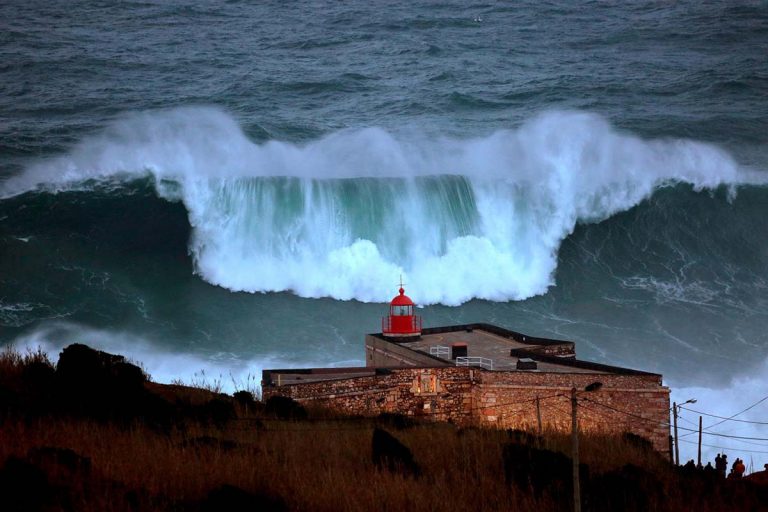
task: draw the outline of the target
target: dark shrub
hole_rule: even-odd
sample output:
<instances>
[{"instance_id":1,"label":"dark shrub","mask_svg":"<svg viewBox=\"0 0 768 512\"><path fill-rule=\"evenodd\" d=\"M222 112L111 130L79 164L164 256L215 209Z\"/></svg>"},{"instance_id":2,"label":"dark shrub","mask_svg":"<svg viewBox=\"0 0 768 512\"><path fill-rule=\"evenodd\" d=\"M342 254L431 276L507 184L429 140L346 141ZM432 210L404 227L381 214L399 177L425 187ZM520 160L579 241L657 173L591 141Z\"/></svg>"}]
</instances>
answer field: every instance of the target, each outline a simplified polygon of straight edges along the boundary
<instances>
[{"instance_id":1,"label":"dark shrub","mask_svg":"<svg viewBox=\"0 0 768 512\"><path fill-rule=\"evenodd\" d=\"M414 426L417 423L412 419L402 414L385 412L379 414L376 421L380 424L389 426L396 429L401 430Z\"/></svg>"},{"instance_id":2,"label":"dark shrub","mask_svg":"<svg viewBox=\"0 0 768 512\"><path fill-rule=\"evenodd\" d=\"M47 363L38 361L34 361L24 366L22 373L22 382L26 388L44 389L47 388L49 389L53 386L55 374L55 368L51 365Z\"/></svg>"},{"instance_id":3,"label":"dark shrub","mask_svg":"<svg viewBox=\"0 0 768 512\"><path fill-rule=\"evenodd\" d=\"M532 444L536 444L541 441L541 437L526 431L517 429L507 429L506 432L512 443Z\"/></svg>"},{"instance_id":4,"label":"dark shrub","mask_svg":"<svg viewBox=\"0 0 768 512\"><path fill-rule=\"evenodd\" d=\"M375 428L373 432L372 441L372 459L374 464L380 469L386 469L392 472L398 472L405 475L419 476L421 471L418 465L414 460L411 450L389 433L379 428Z\"/></svg>"},{"instance_id":5,"label":"dark shrub","mask_svg":"<svg viewBox=\"0 0 768 512\"><path fill-rule=\"evenodd\" d=\"M0 498L3 510L7 512L30 512L43 510L44 506L52 502L54 495L54 490L49 483L46 475L42 470L31 464L15 457L9 457L0 471Z\"/></svg>"},{"instance_id":6,"label":"dark shrub","mask_svg":"<svg viewBox=\"0 0 768 512\"><path fill-rule=\"evenodd\" d=\"M242 390L234 393L233 398L239 407L240 413L246 416L262 412L264 408L264 404L260 401L256 401L252 393Z\"/></svg>"},{"instance_id":7,"label":"dark shrub","mask_svg":"<svg viewBox=\"0 0 768 512\"><path fill-rule=\"evenodd\" d=\"M238 404L245 405L250 405L255 403L255 400L253 394L244 390L234 392L233 397Z\"/></svg>"},{"instance_id":8,"label":"dark shrub","mask_svg":"<svg viewBox=\"0 0 768 512\"><path fill-rule=\"evenodd\" d=\"M307 418L307 413L305 408L300 404L291 398L277 395L269 398L265 403L264 412L275 416L281 419L303 420Z\"/></svg>"},{"instance_id":9,"label":"dark shrub","mask_svg":"<svg viewBox=\"0 0 768 512\"><path fill-rule=\"evenodd\" d=\"M249 512L253 511L266 512L280 512L287 511L288 507L281 498L264 494L253 494L231 485L224 485L211 491L203 502L201 508L201 512L221 512L225 511L230 512Z\"/></svg>"},{"instance_id":10,"label":"dark shrub","mask_svg":"<svg viewBox=\"0 0 768 512\"><path fill-rule=\"evenodd\" d=\"M72 473L86 474L90 472L91 466L91 459L80 455L71 449L56 447L45 446L32 448L28 452L27 457L29 461L42 468L49 468L55 470L65 469L67 472Z\"/></svg>"},{"instance_id":11,"label":"dark shrub","mask_svg":"<svg viewBox=\"0 0 768 512\"><path fill-rule=\"evenodd\" d=\"M524 490L531 489L538 498L546 493L551 499L561 507L567 507L572 502L573 486L573 474L572 459L560 453L515 443L508 443L503 446L502 456L506 482L515 485ZM583 487L589 479L589 471L586 465L580 464L580 479Z\"/></svg>"},{"instance_id":12,"label":"dark shrub","mask_svg":"<svg viewBox=\"0 0 768 512\"><path fill-rule=\"evenodd\" d=\"M627 464L619 470L609 472L594 478L589 494L590 509L596 511L611 511L620 510L628 512L644 512L657 506L661 497L662 482L652 473L635 465Z\"/></svg>"},{"instance_id":13,"label":"dark shrub","mask_svg":"<svg viewBox=\"0 0 768 512\"><path fill-rule=\"evenodd\" d=\"M230 401L218 398L214 398L206 403L195 408L197 415L197 419L203 423L212 424L220 428L224 426L231 420L236 417L234 406Z\"/></svg>"},{"instance_id":14,"label":"dark shrub","mask_svg":"<svg viewBox=\"0 0 768 512\"><path fill-rule=\"evenodd\" d=\"M628 444L646 451L650 453L654 453L653 446L650 440L644 437L638 435L631 432L624 432L622 435L622 440Z\"/></svg>"}]
</instances>

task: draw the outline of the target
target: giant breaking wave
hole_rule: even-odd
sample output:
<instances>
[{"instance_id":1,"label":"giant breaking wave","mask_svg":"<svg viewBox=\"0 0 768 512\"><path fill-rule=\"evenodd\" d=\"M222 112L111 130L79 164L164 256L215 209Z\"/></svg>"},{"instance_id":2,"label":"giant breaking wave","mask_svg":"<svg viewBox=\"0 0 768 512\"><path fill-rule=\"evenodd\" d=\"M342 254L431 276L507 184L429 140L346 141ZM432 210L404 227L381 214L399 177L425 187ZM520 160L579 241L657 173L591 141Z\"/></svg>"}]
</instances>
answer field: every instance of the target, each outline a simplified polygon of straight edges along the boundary
<instances>
[{"instance_id":1,"label":"giant breaking wave","mask_svg":"<svg viewBox=\"0 0 768 512\"><path fill-rule=\"evenodd\" d=\"M151 175L161 198L184 201L193 231L189 246L197 271L206 281L236 291L258 292L290 290L301 296L386 302L400 274L417 302L456 305L476 297L496 301L524 299L545 292L553 283L559 246L579 222L596 222L638 204L659 187L684 181L699 189L759 181L755 174L740 168L726 152L708 144L685 140L645 140L617 131L599 115L580 112L546 112L515 128L472 139L436 138L410 131L394 134L376 128L342 131L304 145L272 141L258 145L248 139L234 118L217 108L191 107L128 115L76 145L68 154L37 162L1 185L5 197L32 190L49 192Z\"/></svg>"}]
</instances>

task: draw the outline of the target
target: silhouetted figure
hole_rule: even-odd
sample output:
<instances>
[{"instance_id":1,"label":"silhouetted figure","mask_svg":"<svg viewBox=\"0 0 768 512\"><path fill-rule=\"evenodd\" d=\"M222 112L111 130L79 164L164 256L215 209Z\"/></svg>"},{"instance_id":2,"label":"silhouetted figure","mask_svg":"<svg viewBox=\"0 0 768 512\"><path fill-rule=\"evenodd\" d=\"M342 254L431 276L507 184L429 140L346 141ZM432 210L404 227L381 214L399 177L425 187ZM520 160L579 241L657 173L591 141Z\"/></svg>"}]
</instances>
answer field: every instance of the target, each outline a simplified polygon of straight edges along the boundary
<instances>
[{"instance_id":1,"label":"silhouetted figure","mask_svg":"<svg viewBox=\"0 0 768 512\"><path fill-rule=\"evenodd\" d=\"M731 471L728 477L734 479L740 479L742 478L746 468L742 460L738 458L734 462L732 466Z\"/></svg>"},{"instance_id":2,"label":"silhouetted figure","mask_svg":"<svg viewBox=\"0 0 768 512\"><path fill-rule=\"evenodd\" d=\"M727 455L724 454L720 455L715 459L717 475L721 478L725 478L727 469Z\"/></svg>"},{"instance_id":3,"label":"silhouetted figure","mask_svg":"<svg viewBox=\"0 0 768 512\"><path fill-rule=\"evenodd\" d=\"M706 475L711 476L715 476L717 473L715 469L712 465L711 462L707 462L707 465L705 466L703 470ZM717 457L716 459L716 464L717 462Z\"/></svg>"}]
</instances>

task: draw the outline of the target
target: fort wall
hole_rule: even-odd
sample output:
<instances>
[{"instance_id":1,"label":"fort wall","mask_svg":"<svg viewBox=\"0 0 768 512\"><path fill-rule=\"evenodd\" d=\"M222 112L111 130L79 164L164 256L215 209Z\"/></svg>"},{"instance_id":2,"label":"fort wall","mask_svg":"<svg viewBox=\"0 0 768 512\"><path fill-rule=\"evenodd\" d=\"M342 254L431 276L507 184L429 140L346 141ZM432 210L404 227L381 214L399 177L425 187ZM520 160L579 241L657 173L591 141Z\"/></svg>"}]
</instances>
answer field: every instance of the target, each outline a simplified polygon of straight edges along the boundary
<instances>
[{"instance_id":1,"label":"fort wall","mask_svg":"<svg viewBox=\"0 0 768 512\"><path fill-rule=\"evenodd\" d=\"M538 429L537 398L543 427L566 432L571 430L571 388L583 389L590 384L599 382L603 385L596 392L579 391L579 420L582 431L619 434L629 432L647 438L659 452L668 453L669 388L661 386L661 376L650 374L579 373L522 371L496 372L474 367L422 367L379 368L376 375L277 386L274 382L263 387L264 398L274 395L288 396L300 402L320 405L346 413L373 416L387 412L440 421L451 421L460 425L480 425L501 428ZM394 360L367 348L366 357L373 355L372 361L382 361L391 366ZM387 348L395 358L408 359L391 350L391 346ZM425 354L428 363L439 363ZM408 357L420 357L409 351Z\"/></svg>"}]
</instances>

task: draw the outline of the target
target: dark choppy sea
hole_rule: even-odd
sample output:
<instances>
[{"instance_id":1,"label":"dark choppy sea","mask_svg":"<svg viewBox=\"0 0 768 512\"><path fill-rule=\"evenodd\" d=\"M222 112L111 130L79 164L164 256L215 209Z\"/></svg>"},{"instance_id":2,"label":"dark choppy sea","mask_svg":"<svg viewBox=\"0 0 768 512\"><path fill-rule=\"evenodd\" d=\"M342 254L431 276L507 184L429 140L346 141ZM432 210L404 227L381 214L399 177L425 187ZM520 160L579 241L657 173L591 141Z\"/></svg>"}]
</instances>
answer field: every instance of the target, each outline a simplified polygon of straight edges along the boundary
<instances>
[{"instance_id":1,"label":"dark choppy sea","mask_svg":"<svg viewBox=\"0 0 768 512\"><path fill-rule=\"evenodd\" d=\"M576 340L581 358L662 372L677 394L697 393L702 408L729 413L767 394L768 298L768 8L767 2L263 2L123 2L7 0L0 4L0 344L42 345L52 351L80 340L142 359L157 378L184 377L201 368L228 381L248 378L262 366L363 364L362 334L375 331L402 274L428 325L484 321L537 335Z\"/></svg>"}]
</instances>

